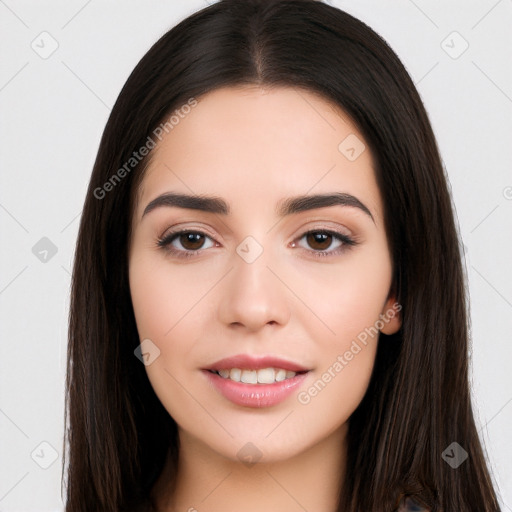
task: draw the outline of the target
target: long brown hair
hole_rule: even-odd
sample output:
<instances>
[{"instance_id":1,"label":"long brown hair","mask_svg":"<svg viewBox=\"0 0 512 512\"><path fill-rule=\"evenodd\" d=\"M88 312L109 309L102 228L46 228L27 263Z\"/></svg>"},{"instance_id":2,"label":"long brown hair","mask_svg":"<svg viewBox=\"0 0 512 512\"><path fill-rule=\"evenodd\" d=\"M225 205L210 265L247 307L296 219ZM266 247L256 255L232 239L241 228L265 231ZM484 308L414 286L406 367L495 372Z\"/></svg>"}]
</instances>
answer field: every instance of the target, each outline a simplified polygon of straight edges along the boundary
<instances>
[{"instance_id":1,"label":"long brown hair","mask_svg":"<svg viewBox=\"0 0 512 512\"><path fill-rule=\"evenodd\" d=\"M138 188L150 157L141 158L133 168L125 165L169 114L190 100L222 86L251 84L302 88L317 93L349 115L364 136L376 160L376 175L383 199L386 228L394 265L393 287L402 309L403 327L379 344L374 371L367 393L349 421L347 475L340 488L339 511L381 512L395 510L398 497L412 495L434 511L500 511L474 422L468 378L468 308L461 252L447 180L425 108L404 66L383 39L362 22L336 8L314 0L222 0L186 18L157 41L133 70L118 98L106 125L91 177L80 224L73 271L69 331L65 432L69 444L66 512L134 510L149 504L151 490L169 455L175 472L179 450L176 424L155 395L141 362L133 355L139 340L130 297L127 260L131 218ZM455 441L470 456L455 469L443 459L443 452Z\"/></svg>"}]
</instances>

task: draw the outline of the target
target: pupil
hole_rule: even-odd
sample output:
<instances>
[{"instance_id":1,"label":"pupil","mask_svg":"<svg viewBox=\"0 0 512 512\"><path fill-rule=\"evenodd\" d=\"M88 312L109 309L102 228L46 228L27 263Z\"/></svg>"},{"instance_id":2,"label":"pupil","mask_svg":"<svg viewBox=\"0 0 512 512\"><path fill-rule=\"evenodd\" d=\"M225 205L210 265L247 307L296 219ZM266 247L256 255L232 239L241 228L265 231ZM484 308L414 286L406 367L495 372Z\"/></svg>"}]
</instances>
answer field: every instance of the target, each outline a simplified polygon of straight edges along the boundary
<instances>
[{"instance_id":1,"label":"pupil","mask_svg":"<svg viewBox=\"0 0 512 512\"><path fill-rule=\"evenodd\" d=\"M325 233L312 233L308 235L308 242L312 248L315 248L321 250L328 248L330 246L332 235Z\"/></svg>"},{"instance_id":2,"label":"pupil","mask_svg":"<svg viewBox=\"0 0 512 512\"><path fill-rule=\"evenodd\" d=\"M182 240L182 245L186 248L193 250L200 248L203 242L202 239L203 235L199 233L187 233L181 236L185 239L185 243L184 244Z\"/></svg>"}]
</instances>

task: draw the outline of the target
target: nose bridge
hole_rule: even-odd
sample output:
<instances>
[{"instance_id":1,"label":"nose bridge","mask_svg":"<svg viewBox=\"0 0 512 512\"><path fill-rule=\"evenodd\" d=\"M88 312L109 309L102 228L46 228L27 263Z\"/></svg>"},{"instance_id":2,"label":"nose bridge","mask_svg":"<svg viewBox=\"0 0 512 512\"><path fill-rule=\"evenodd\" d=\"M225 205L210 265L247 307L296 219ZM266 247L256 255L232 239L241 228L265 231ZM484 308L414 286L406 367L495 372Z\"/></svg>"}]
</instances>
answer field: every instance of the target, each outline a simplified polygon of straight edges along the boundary
<instances>
[{"instance_id":1,"label":"nose bridge","mask_svg":"<svg viewBox=\"0 0 512 512\"><path fill-rule=\"evenodd\" d=\"M252 330L256 330L271 322L281 324L287 323L290 315L288 299L285 288L279 280L269 268L278 267L272 259L273 251L251 236L247 236L236 248L236 252L233 256L233 268L228 277L228 282L223 292L219 310L220 320L226 324L241 324Z\"/></svg>"}]
</instances>

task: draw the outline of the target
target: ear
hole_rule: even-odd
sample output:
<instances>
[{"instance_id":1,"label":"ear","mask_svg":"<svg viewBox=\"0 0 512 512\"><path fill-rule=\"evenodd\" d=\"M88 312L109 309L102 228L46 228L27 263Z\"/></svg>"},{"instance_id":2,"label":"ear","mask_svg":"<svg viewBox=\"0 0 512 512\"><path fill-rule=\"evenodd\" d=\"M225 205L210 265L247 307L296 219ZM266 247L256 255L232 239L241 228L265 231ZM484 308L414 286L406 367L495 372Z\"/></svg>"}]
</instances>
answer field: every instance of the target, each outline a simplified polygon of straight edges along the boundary
<instances>
[{"instance_id":1,"label":"ear","mask_svg":"<svg viewBox=\"0 0 512 512\"><path fill-rule=\"evenodd\" d=\"M396 300L394 292L390 294L381 312L380 318L383 325L383 327L379 329L381 333L388 335L396 333L400 329L402 325L402 317L401 313L402 307Z\"/></svg>"}]
</instances>

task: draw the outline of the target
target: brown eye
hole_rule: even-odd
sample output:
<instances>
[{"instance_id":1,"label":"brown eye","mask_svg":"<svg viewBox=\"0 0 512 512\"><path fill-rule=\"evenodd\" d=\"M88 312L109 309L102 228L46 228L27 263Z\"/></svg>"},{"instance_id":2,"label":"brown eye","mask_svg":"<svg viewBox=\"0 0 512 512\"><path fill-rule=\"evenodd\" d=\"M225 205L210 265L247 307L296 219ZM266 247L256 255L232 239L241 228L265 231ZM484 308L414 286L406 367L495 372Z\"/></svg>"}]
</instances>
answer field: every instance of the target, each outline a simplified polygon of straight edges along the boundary
<instances>
[{"instance_id":1,"label":"brown eye","mask_svg":"<svg viewBox=\"0 0 512 512\"><path fill-rule=\"evenodd\" d=\"M213 247L215 244L211 237L199 231L184 231L172 232L157 241L157 245L168 252L171 255L179 257L187 257L196 255L200 251ZM205 245L205 242L209 243L209 245Z\"/></svg>"},{"instance_id":2,"label":"brown eye","mask_svg":"<svg viewBox=\"0 0 512 512\"><path fill-rule=\"evenodd\" d=\"M190 232L186 233L182 233L177 237L181 244L184 249L191 250L197 250L201 248L204 243L205 236L203 234L195 232Z\"/></svg>"},{"instance_id":3,"label":"brown eye","mask_svg":"<svg viewBox=\"0 0 512 512\"><path fill-rule=\"evenodd\" d=\"M303 234L299 239L299 241L305 240L307 245L299 244L311 254L319 257L336 256L349 249L349 247L358 244L355 240L344 234L327 230L312 230Z\"/></svg>"},{"instance_id":4,"label":"brown eye","mask_svg":"<svg viewBox=\"0 0 512 512\"><path fill-rule=\"evenodd\" d=\"M333 237L330 233L316 232L311 232L306 235L306 239L308 244L312 249L319 250L325 250L329 248L332 243Z\"/></svg>"}]
</instances>

